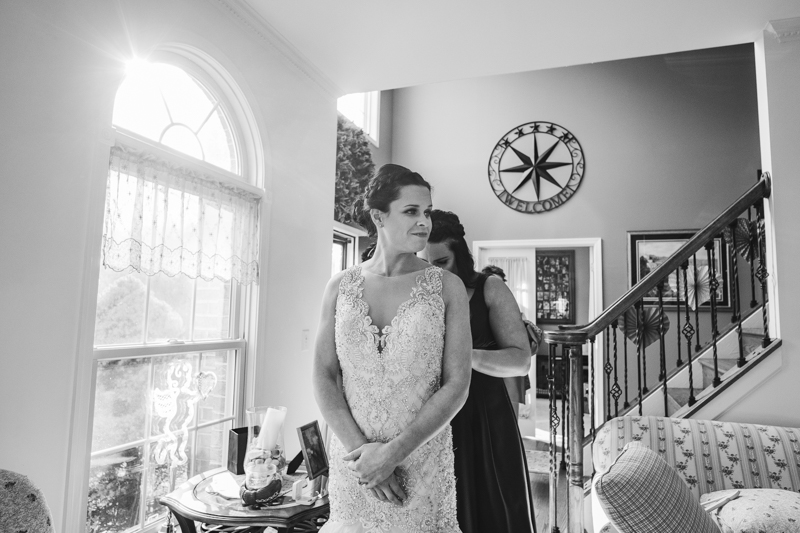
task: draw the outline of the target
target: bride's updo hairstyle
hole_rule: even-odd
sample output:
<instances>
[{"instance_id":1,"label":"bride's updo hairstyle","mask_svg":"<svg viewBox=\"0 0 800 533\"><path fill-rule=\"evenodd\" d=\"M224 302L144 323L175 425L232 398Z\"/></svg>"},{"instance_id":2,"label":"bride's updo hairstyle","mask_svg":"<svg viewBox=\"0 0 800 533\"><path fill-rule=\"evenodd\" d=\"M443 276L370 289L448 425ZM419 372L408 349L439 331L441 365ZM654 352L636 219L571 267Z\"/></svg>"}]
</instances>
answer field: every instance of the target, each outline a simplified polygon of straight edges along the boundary
<instances>
[{"instance_id":1,"label":"bride's updo hairstyle","mask_svg":"<svg viewBox=\"0 0 800 533\"><path fill-rule=\"evenodd\" d=\"M399 198L401 189L406 186L421 186L431 190L431 185L419 174L400 165L392 164L384 164L378 171L368 184L364 193L353 205L353 219L367 231L368 235L373 241L373 245L362 254L362 260L369 259L374 251L374 241L377 236L377 230L370 214L370 209L376 209L388 214L390 204Z\"/></svg>"},{"instance_id":2,"label":"bride's updo hairstyle","mask_svg":"<svg viewBox=\"0 0 800 533\"><path fill-rule=\"evenodd\" d=\"M432 229L428 242L436 244L445 243L449 250L453 253L458 275L466 287L473 287L477 278L477 274L474 269L474 260L465 239L465 231L457 215L451 212L433 209L431 213Z\"/></svg>"}]
</instances>

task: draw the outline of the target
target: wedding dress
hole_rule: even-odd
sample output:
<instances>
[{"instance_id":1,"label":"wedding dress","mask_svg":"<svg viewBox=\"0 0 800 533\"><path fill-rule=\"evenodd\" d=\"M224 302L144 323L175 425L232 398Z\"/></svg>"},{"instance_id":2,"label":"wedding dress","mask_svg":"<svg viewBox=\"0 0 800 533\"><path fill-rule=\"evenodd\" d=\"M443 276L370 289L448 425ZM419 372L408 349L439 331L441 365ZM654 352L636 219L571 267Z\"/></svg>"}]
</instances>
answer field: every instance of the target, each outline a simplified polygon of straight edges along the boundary
<instances>
[{"instance_id":1,"label":"wedding dress","mask_svg":"<svg viewBox=\"0 0 800 533\"><path fill-rule=\"evenodd\" d=\"M409 299L401 304L392 322L380 331L369 316L369 306L362 297L364 278L360 265L348 269L340 283L335 316L335 343L342 374L344 395L355 421L370 442L389 442L413 421L423 404L440 388L445 327L445 308L442 296L442 269L433 266L414 274L417 280ZM324 533L460 533L457 521L452 433L449 423L443 430L416 450L399 466L398 481L407 495L402 507L380 501L366 488L358 484L358 479L341 458L348 453L334 435L330 445L330 519L322 529Z\"/></svg>"}]
</instances>

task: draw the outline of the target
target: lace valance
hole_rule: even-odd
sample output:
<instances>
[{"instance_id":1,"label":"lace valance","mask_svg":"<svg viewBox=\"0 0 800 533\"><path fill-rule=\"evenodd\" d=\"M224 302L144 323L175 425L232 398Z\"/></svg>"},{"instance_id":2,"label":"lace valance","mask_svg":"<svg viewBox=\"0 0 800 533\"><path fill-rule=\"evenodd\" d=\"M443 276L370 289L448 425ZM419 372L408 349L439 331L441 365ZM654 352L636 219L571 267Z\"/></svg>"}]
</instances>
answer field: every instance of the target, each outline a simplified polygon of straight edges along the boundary
<instances>
[{"instance_id":1,"label":"lace valance","mask_svg":"<svg viewBox=\"0 0 800 533\"><path fill-rule=\"evenodd\" d=\"M107 188L105 220L103 238L103 264L118 272L130 267L149 276L162 272L171 277L181 273L191 278L218 279L223 281L236 280L243 284L258 283L259 230L259 197L253 193L157 158L147 153L117 145L112 148Z\"/></svg>"}]
</instances>

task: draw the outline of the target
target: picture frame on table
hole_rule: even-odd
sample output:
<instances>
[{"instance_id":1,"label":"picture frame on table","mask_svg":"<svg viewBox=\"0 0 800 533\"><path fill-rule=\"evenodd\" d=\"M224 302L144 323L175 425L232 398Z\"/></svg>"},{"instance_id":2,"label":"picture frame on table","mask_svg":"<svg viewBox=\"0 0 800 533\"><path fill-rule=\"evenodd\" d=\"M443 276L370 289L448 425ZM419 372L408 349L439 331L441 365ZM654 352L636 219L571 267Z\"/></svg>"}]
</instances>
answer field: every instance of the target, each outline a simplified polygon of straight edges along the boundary
<instances>
[{"instance_id":1,"label":"picture frame on table","mask_svg":"<svg viewBox=\"0 0 800 533\"><path fill-rule=\"evenodd\" d=\"M297 428L298 435L300 442L309 481L328 473L329 465L324 442L317 420Z\"/></svg>"},{"instance_id":2,"label":"picture frame on table","mask_svg":"<svg viewBox=\"0 0 800 533\"><path fill-rule=\"evenodd\" d=\"M645 230L645 231L628 231L628 279L630 288L665 261L676 251L696 234L697 230ZM719 286L717 290L716 303L717 309L731 309L731 300L730 261L727 244L723 236L714 238L714 258ZM676 307L678 300L676 292L676 271L669 273L663 296L664 307ZM690 280L694 280L694 269L708 268L708 252L703 248L690 258L687 273ZM643 298L645 305L658 305L657 289L653 289ZM680 287L680 302L684 300L684 280L681 272ZM699 309L710 309L710 301L700 304Z\"/></svg>"},{"instance_id":3,"label":"picture frame on table","mask_svg":"<svg viewBox=\"0 0 800 533\"><path fill-rule=\"evenodd\" d=\"M576 320L575 301L575 250L547 250L537 249L536 254L536 291L535 300L536 324L575 324Z\"/></svg>"}]
</instances>

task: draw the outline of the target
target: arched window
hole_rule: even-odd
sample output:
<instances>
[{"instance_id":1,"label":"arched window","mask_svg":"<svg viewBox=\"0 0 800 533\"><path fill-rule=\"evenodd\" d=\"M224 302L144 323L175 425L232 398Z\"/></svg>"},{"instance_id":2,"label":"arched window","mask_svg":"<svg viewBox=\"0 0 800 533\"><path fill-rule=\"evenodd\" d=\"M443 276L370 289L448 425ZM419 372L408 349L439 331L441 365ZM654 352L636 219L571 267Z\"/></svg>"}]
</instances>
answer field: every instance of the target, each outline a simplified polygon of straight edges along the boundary
<instances>
[{"instance_id":1,"label":"arched window","mask_svg":"<svg viewBox=\"0 0 800 533\"><path fill-rule=\"evenodd\" d=\"M112 121L115 127L137 134L235 174L242 174L237 141L228 114L219 99L202 83L182 69L170 64L153 63L137 60L131 64L128 75L117 93Z\"/></svg>"},{"instance_id":2,"label":"arched window","mask_svg":"<svg viewBox=\"0 0 800 533\"><path fill-rule=\"evenodd\" d=\"M167 514L157 500L194 474L227 464L228 432L240 418L244 353L252 339L246 329L246 291L254 291L258 281L261 190L255 187L253 150L257 143L252 124L241 119L247 103L229 96L237 94L230 79L220 85L220 65L201 62L197 51L189 62L183 54L173 54L175 62L134 62L116 96L113 118L116 139L110 158L94 338L96 369L86 529L91 532L119 531L134 532L149 528Z\"/></svg>"}]
</instances>

